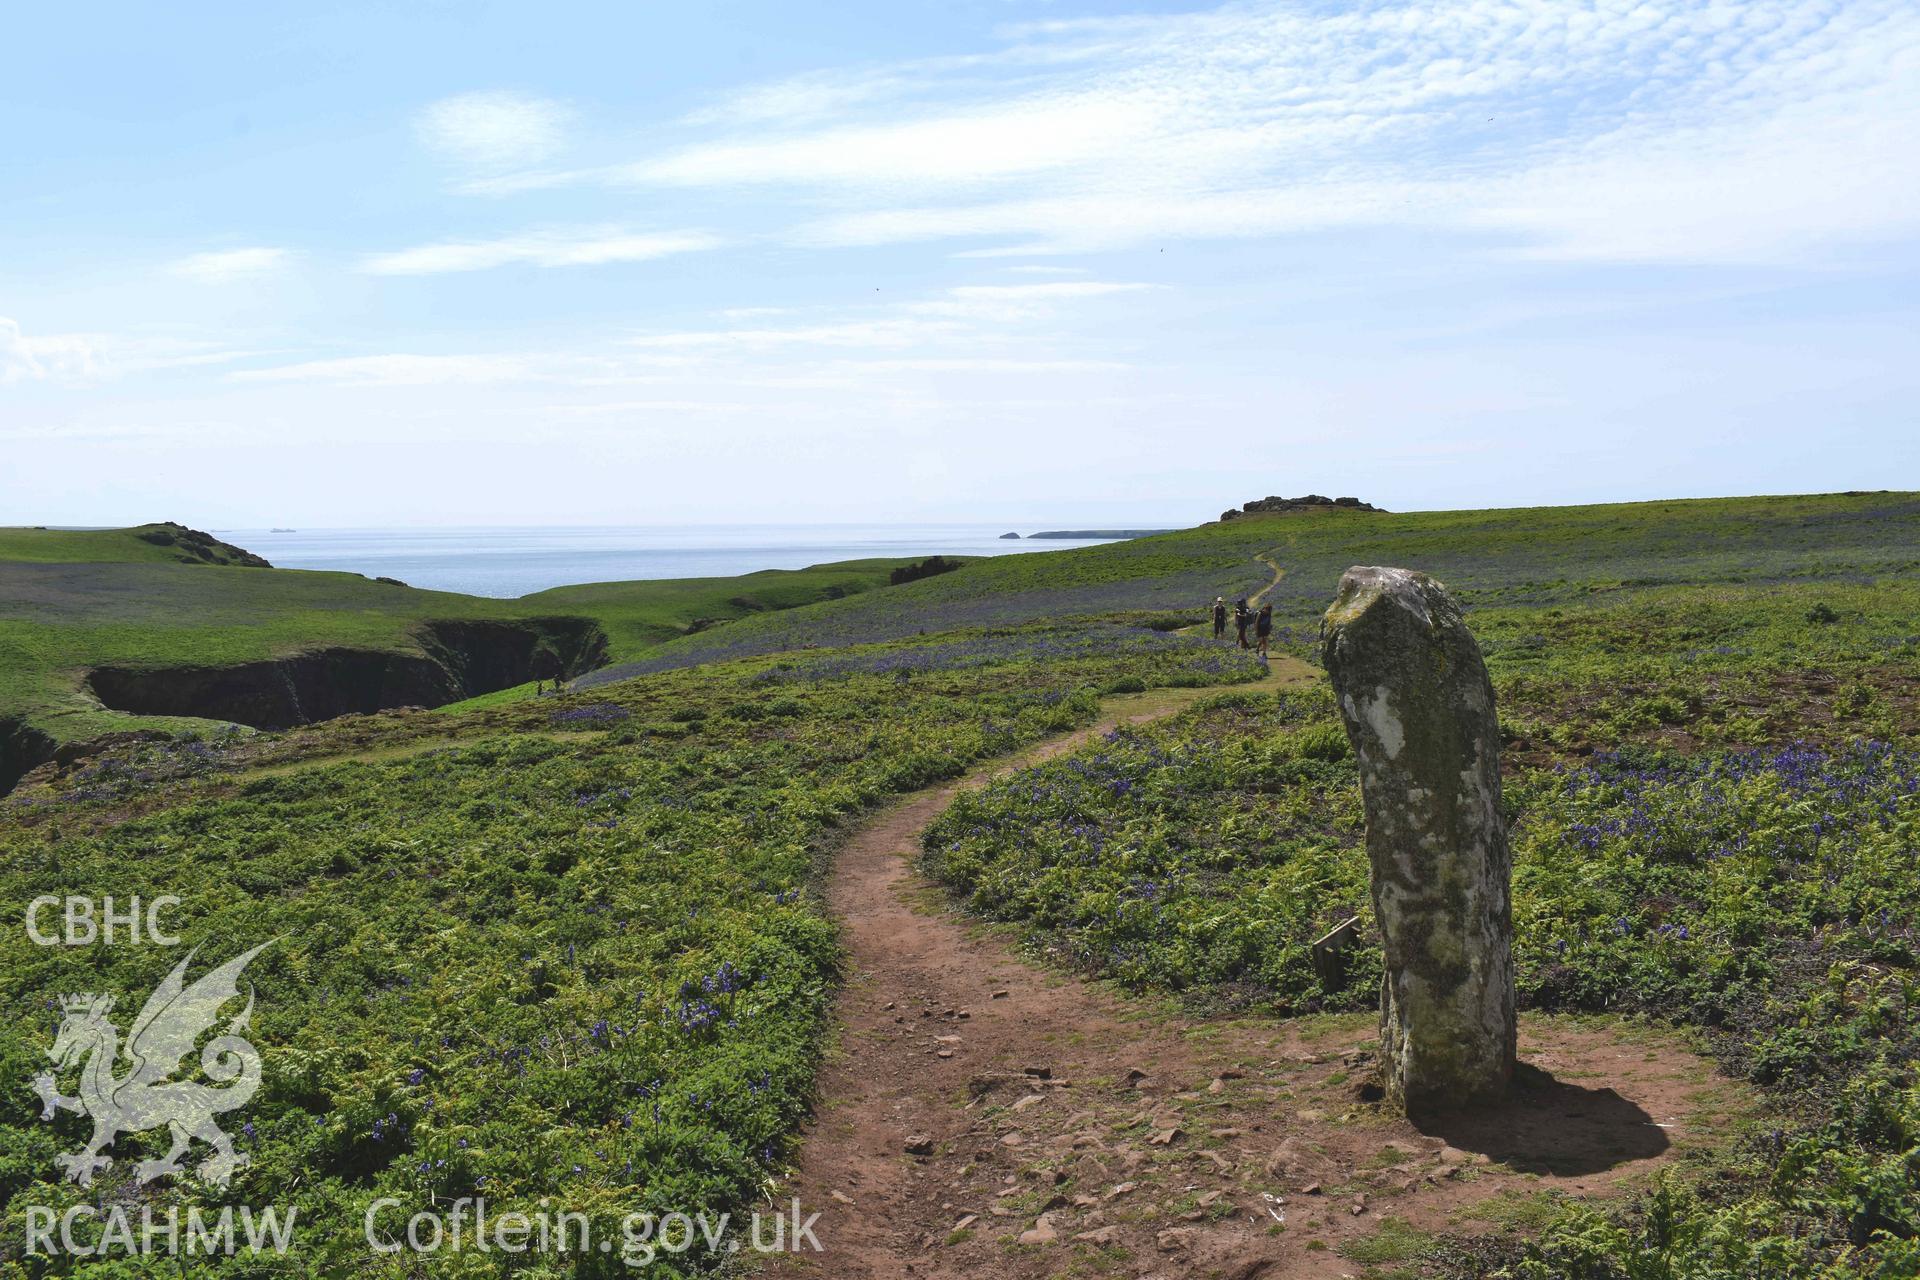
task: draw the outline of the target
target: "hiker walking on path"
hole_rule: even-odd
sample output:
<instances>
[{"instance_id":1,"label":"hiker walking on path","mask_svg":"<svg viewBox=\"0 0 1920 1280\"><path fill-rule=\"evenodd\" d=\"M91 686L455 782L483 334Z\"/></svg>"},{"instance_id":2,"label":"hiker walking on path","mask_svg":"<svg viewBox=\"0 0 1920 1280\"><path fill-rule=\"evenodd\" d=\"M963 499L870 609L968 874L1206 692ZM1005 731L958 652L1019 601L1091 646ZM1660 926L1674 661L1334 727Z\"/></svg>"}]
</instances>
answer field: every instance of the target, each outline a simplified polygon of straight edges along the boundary
<instances>
[{"instance_id":1,"label":"hiker walking on path","mask_svg":"<svg viewBox=\"0 0 1920 1280\"><path fill-rule=\"evenodd\" d=\"M1227 607L1223 597L1217 597L1212 607L1213 635L1216 640L1223 638L1227 617Z\"/></svg>"},{"instance_id":2,"label":"hiker walking on path","mask_svg":"<svg viewBox=\"0 0 1920 1280\"><path fill-rule=\"evenodd\" d=\"M1245 649L1250 647L1247 635L1247 628L1252 616L1248 608L1246 598L1237 599L1234 610L1234 616L1239 647Z\"/></svg>"},{"instance_id":3,"label":"hiker walking on path","mask_svg":"<svg viewBox=\"0 0 1920 1280\"><path fill-rule=\"evenodd\" d=\"M1267 659L1270 635L1272 630L1272 606L1268 604L1261 607L1256 617L1255 626L1258 655L1263 661Z\"/></svg>"}]
</instances>

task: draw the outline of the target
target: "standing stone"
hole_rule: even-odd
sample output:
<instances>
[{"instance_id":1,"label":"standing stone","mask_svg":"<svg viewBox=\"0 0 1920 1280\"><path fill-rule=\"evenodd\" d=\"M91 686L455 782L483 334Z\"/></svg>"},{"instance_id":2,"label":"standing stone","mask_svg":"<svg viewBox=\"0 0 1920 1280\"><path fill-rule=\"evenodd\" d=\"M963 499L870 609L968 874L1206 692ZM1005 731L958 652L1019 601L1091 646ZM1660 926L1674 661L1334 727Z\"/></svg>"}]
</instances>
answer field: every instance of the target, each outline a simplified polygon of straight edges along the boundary
<instances>
[{"instance_id":1,"label":"standing stone","mask_svg":"<svg viewBox=\"0 0 1920 1280\"><path fill-rule=\"evenodd\" d=\"M1411 1114L1442 1112L1496 1098L1512 1078L1516 1051L1515 997L1511 955L1510 856L1501 811L1497 722L1491 685L1481 654L1453 598L1440 583L1421 573L1396 568L1355 567L1346 571L1325 621L1323 655L1360 766L1374 906L1386 953L1380 1028L1389 1101Z\"/></svg>"}]
</instances>

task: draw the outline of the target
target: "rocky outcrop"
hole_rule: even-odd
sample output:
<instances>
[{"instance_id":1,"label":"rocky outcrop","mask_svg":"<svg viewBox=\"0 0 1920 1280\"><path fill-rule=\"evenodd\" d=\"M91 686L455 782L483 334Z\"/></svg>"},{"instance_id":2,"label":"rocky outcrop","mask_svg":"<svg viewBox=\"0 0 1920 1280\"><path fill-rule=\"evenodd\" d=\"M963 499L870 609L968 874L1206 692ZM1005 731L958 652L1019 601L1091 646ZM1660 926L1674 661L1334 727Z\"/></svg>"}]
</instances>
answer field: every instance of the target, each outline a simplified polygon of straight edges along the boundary
<instances>
[{"instance_id":1,"label":"rocky outcrop","mask_svg":"<svg viewBox=\"0 0 1920 1280\"><path fill-rule=\"evenodd\" d=\"M416 633L423 648L448 672L459 691L454 700L517 685L536 678L543 652L556 664L561 675L567 678L600 667L608 661L607 638L597 623L585 618L554 616L512 621L442 621L423 623Z\"/></svg>"},{"instance_id":2,"label":"rocky outcrop","mask_svg":"<svg viewBox=\"0 0 1920 1280\"><path fill-rule=\"evenodd\" d=\"M1511 949L1510 854L1502 815L1495 696L1479 649L1447 589L1425 574L1394 568L1355 567L1346 572L1325 621L1323 656L1360 766L1374 907L1385 954L1380 1028L1388 1098L1411 1114L1443 1112L1495 1098L1507 1087L1516 1063L1516 1007Z\"/></svg>"},{"instance_id":3,"label":"rocky outcrop","mask_svg":"<svg viewBox=\"0 0 1920 1280\"><path fill-rule=\"evenodd\" d=\"M173 522L162 523L136 527L132 532L136 538L149 544L172 549L180 562L242 567L271 568L270 562L237 546L223 542L204 532Z\"/></svg>"},{"instance_id":4,"label":"rocky outcrop","mask_svg":"<svg viewBox=\"0 0 1920 1280\"><path fill-rule=\"evenodd\" d=\"M889 585L899 585L957 570L963 566L963 562L936 555L924 560L893 569L889 574Z\"/></svg>"},{"instance_id":5,"label":"rocky outcrop","mask_svg":"<svg viewBox=\"0 0 1920 1280\"><path fill-rule=\"evenodd\" d=\"M354 713L368 713L393 707L440 705L463 697L450 672L426 656L331 647L275 659L224 666L99 667L88 675L88 688L104 707L132 714L198 717L237 723L263 729L279 729Z\"/></svg>"},{"instance_id":6,"label":"rocky outcrop","mask_svg":"<svg viewBox=\"0 0 1920 1280\"><path fill-rule=\"evenodd\" d=\"M1019 540L1022 536L1016 532L1008 532L998 536L1000 540Z\"/></svg>"},{"instance_id":7,"label":"rocky outcrop","mask_svg":"<svg viewBox=\"0 0 1920 1280\"><path fill-rule=\"evenodd\" d=\"M1222 513L1220 521L1229 521L1245 515L1268 514L1283 514L1303 511L1337 509L1379 513L1385 510L1353 497L1330 498L1310 494L1295 498L1269 497L1248 502L1241 509L1231 509Z\"/></svg>"},{"instance_id":8,"label":"rocky outcrop","mask_svg":"<svg viewBox=\"0 0 1920 1280\"><path fill-rule=\"evenodd\" d=\"M52 738L18 717L0 715L0 794L7 793L27 772L55 756L56 744Z\"/></svg>"},{"instance_id":9,"label":"rocky outcrop","mask_svg":"<svg viewBox=\"0 0 1920 1280\"><path fill-rule=\"evenodd\" d=\"M445 621L425 623L416 633L421 652L411 653L331 647L267 660L224 666L100 667L89 674L87 685L103 706L132 714L193 716L273 729L403 706L436 706L521 684L557 669L568 677L603 665L607 658L606 639L598 624L586 619L557 617L512 621Z\"/></svg>"}]
</instances>

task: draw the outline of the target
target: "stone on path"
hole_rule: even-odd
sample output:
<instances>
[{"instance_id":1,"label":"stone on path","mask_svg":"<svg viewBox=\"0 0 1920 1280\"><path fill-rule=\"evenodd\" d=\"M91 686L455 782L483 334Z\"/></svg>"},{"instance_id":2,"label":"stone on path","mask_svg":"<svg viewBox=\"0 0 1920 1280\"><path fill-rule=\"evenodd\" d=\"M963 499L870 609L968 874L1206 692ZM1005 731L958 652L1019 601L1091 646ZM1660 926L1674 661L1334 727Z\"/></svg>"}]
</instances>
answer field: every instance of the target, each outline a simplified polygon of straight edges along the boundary
<instances>
[{"instance_id":1,"label":"stone on path","mask_svg":"<svg viewBox=\"0 0 1920 1280\"><path fill-rule=\"evenodd\" d=\"M1500 810L1499 735L1491 685L1481 655L1454 599L1440 583L1423 574L1398 568L1356 567L1347 571L1325 620L1323 655L1360 768L1374 904L1385 953L1381 1030L1387 1100L1412 1114L1441 1112L1490 1100L1503 1093L1515 1067L1516 1023L1511 948L1510 855Z\"/></svg>"}]
</instances>

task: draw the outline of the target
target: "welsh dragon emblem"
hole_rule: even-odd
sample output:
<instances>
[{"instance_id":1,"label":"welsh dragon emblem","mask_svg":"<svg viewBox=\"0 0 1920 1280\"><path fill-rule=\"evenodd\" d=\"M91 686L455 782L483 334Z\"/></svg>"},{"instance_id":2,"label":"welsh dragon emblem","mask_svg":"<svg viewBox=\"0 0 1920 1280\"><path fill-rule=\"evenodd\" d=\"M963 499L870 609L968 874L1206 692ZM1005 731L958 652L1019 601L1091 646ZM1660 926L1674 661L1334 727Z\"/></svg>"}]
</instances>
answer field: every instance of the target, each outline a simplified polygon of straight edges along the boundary
<instances>
[{"instance_id":1,"label":"welsh dragon emblem","mask_svg":"<svg viewBox=\"0 0 1920 1280\"><path fill-rule=\"evenodd\" d=\"M223 1005L238 996L238 979L244 967L271 942L252 948L186 986L184 976L195 952L191 951L148 998L134 1022L123 1052L129 1067L116 1076L121 1050L117 1029L108 1018L113 996L84 994L61 997L64 1016L49 1056L59 1070L83 1062L78 1097L60 1095L54 1074L44 1073L33 1082L44 1106L40 1118L50 1120L62 1109L93 1118L92 1137L81 1150L56 1157L66 1176L84 1187L113 1161L104 1153L118 1135L167 1126L172 1144L164 1158L137 1163L139 1183L182 1171L179 1161L195 1138L214 1148L196 1170L204 1180L223 1186L250 1158L238 1152L213 1117L242 1106L254 1095L261 1081L261 1055L241 1034L254 1008L251 987L245 1007L201 1050L200 1065L206 1077L225 1088L192 1081L170 1081L203 1033L214 1026Z\"/></svg>"}]
</instances>

